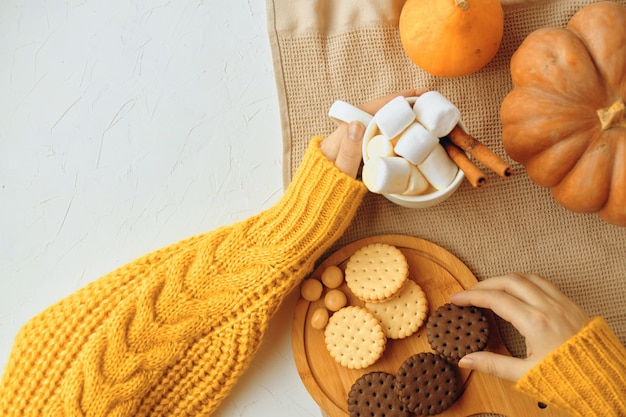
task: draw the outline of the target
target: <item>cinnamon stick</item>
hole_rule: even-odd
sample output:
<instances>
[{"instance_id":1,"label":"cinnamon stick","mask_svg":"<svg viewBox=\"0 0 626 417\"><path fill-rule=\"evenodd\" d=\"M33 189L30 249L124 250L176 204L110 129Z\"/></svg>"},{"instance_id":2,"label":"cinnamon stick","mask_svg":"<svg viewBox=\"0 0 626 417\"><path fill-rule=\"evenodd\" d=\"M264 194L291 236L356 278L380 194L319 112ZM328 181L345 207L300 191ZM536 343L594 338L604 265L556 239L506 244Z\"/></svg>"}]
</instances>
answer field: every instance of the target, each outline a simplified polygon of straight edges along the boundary
<instances>
[{"instance_id":1,"label":"cinnamon stick","mask_svg":"<svg viewBox=\"0 0 626 417\"><path fill-rule=\"evenodd\" d=\"M464 173L471 185L475 188L482 187L486 182L486 178L484 174L467 156L460 148L453 144L449 140L445 139L441 141L441 142L448 155L453 161Z\"/></svg>"},{"instance_id":2,"label":"cinnamon stick","mask_svg":"<svg viewBox=\"0 0 626 417\"><path fill-rule=\"evenodd\" d=\"M450 133L448 136L451 142L467 153L502 177L507 177L513 174L509 165L487 147L476 139L464 131L457 125Z\"/></svg>"}]
</instances>

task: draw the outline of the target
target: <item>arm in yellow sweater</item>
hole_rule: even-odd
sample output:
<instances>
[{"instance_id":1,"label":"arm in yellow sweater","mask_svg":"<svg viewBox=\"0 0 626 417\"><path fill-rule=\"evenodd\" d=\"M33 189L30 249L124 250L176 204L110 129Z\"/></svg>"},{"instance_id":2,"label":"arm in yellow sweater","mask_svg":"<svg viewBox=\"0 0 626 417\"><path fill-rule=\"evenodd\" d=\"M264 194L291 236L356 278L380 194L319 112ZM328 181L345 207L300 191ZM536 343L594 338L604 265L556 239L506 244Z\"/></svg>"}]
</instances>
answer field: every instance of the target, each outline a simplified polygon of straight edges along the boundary
<instances>
[{"instance_id":1,"label":"arm in yellow sweater","mask_svg":"<svg viewBox=\"0 0 626 417\"><path fill-rule=\"evenodd\" d=\"M626 349L610 329L604 320L598 317L593 320L578 333L523 376L516 385L517 389L549 405L562 409L573 416L588 417L615 417L626 416Z\"/></svg>"},{"instance_id":2,"label":"arm in yellow sweater","mask_svg":"<svg viewBox=\"0 0 626 417\"><path fill-rule=\"evenodd\" d=\"M468 354L459 361L460 367L487 373L516 382L517 389L552 407L561 409L575 416L626 417L626 350L602 318L591 319L582 309L545 278L532 274L513 273L506 275L483 280L470 289L451 296L451 302L462 305L474 305L492 310L496 314L512 324L525 337L527 358L515 358L490 352L476 352Z\"/></svg>"},{"instance_id":3,"label":"arm in yellow sweater","mask_svg":"<svg viewBox=\"0 0 626 417\"><path fill-rule=\"evenodd\" d=\"M341 235L350 223L367 189L361 183L340 172L320 151L320 138L314 138L294 179L279 202L271 208L242 222L182 241L140 258L95 281L36 316L20 330L0 383L0 416L182 416L211 413L229 392L237 379L248 366L272 315L286 295L313 269L314 263Z\"/></svg>"}]
</instances>

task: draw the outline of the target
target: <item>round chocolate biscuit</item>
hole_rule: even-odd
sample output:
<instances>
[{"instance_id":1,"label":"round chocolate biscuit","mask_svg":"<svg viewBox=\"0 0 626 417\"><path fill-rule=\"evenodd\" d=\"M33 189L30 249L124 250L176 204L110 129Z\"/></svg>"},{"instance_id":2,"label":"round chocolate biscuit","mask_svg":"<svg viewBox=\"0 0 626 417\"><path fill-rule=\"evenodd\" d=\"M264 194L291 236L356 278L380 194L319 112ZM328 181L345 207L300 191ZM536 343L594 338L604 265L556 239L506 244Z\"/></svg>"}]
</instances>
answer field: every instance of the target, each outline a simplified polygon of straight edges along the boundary
<instances>
[{"instance_id":1,"label":"round chocolate biscuit","mask_svg":"<svg viewBox=\"0 0 626 417\"><path fill-rule=\"evenodd\" d=\"M466 354L484 349L487 345L489 334L489 325L486 317L480 308L473 306L459 306L449 303L441 306L431 314L427 322L427 339L434 350L455 363Z\"/></svg>"},{"instance_id":2,"label":"round chocolate biscuit","mask_svg":"<svg viewBox=\"0 0 626 417\"><path fill-rule=\"evenodd\" d=\"M358 378L352 386L348 394L348 410L351 417L410 417L409 413L400 399L396 390L396 376L385 372L373 371Z\"/></svg>"},{"instance_id":3,"label":"round chocolate biscuit","mask_svg":"<svg viewBox=\"0 0 626 417\"><path fill-rule=\"evenodd\" d=\"M455 402L459 394L457 375L454 367L441 355L429 352L423 352L411 356L402 363L396 376L396 389L401 400L409 412L420 415L435 415L443 412Z\"/></svg>"}]
</instances>

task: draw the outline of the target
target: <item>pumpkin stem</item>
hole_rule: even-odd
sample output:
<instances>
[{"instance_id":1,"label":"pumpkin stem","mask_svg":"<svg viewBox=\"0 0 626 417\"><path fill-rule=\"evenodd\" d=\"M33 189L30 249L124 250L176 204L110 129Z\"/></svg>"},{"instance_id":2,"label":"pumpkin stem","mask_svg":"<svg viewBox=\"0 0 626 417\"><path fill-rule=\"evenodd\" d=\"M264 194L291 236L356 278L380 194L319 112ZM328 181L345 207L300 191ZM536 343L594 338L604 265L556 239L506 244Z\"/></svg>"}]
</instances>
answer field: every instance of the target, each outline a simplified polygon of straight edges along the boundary
<instances>
[{"instance_id":1,"label":"pumpkin stem","mask_svg":"<svg viewBox=\"0 0 626 417\"><path fill-rule=\"evenodd\" d=\"M620 98L609 106L609 107L597 110L597 113L601 123L602 130L605 130L614 126L626 126L626 121L624 117L625 109L625 105L624 101Z\"/></svg>"},{"instance_id":2,"label":"pumpkin stem","mask_svg":"<svg viewBox=\"0 0 626 417\"><path fill-rule=\"evenodd\" d=\"M455 5L463 10L467 10L469 7L469 2L466 0L455 0Z\"/></svg>"}]
</instances>

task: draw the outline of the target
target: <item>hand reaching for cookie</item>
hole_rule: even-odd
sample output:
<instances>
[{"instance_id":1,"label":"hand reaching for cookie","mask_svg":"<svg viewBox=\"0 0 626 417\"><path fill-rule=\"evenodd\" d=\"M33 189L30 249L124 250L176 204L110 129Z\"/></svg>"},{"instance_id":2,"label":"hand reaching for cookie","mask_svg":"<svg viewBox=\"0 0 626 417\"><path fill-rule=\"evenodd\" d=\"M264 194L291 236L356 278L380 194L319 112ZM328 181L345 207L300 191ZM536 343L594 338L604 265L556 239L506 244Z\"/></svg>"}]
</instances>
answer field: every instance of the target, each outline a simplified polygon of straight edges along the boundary
<instances>
[{"instance_id":1,"label":"hand reaching for cookie","mask_svg":"<svg viewBox=\"0 0 626 417\"><path fill-rule=\"evenodd\" d=\"M362 123L354 121L348 124L343 123L331 134L321 142L321 148L322 152L327 158L335 163L335 166L348 175L356 177L361 161L362 156L361 149L361 144L366 127ZM392 99L399 96L409 97L421 95L426 90L420 90L410 89L400 93L392 94L378 98L359 106L363 110L370 114L373 114L384 105Z\"/></svg>"},{"instance_id":2,"label":"hand reaching for cookie","mask_svg":"<svg viewBox=\"0 0 626 417\"><path fill-rule=\"evenodd\" d=\"M490 309L496 314L513 325L526 339L527 357L523 359L506 356L484 351L471 353L462 358L459 363L460 367L478 371L516 382L529 370L582 329L589 320L589 316L584 311L568 298L554 285L538 275L516 273L488 279L479 283L469 290L451 295L451 302L458 305L472 305Z\"/></svg>"}]
</instances>

